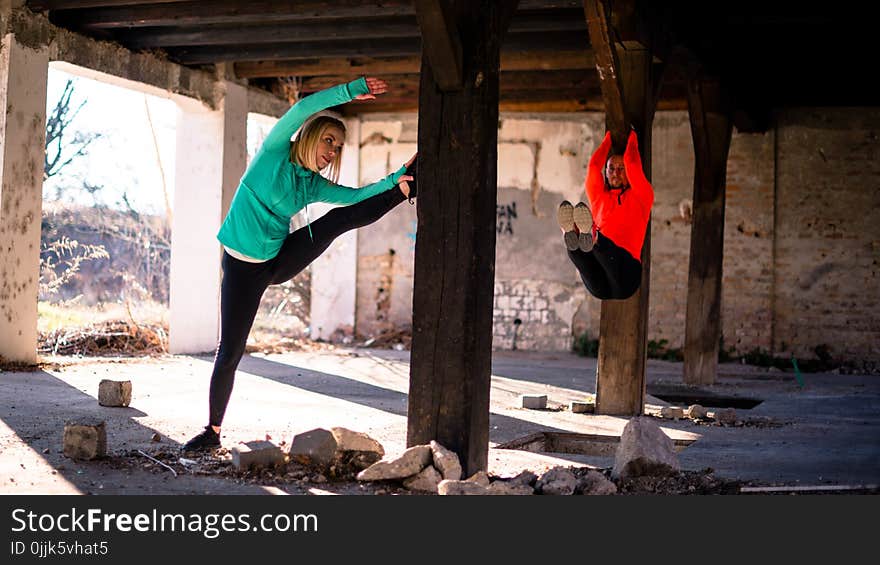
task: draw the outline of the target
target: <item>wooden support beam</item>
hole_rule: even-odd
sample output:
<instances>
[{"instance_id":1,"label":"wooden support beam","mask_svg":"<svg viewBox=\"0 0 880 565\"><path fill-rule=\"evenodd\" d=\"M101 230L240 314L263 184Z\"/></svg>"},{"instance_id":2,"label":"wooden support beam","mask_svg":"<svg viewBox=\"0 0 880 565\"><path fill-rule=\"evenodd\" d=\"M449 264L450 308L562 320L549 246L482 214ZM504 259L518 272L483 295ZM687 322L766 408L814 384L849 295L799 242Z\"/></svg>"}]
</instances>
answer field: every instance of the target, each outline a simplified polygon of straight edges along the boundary
<instances>
[{"instance_id":1,"label":"wooden support beam","mask_svg":"<svg viewBox=\"0 0 880 565\"><path fill-rule=\"evenodd\" d=\"M709 385L715 382L721 326L721 301L727 158L732 134L732 116L731 107L718 80L696 76L689 81L688 96L690 122L695 151L695 166L693 200L693 219L690 248L683 379L688 385Z\"/></svg>"},{"instance_id":2,"label":"wooden support beam","mask_svg":"<svg viewBox=\"0 0 880 565\"><path fill-rule=\"evenodd\" d=\"M476 3L456 0L453 12L462 42L462 85L458 91L441 91L427 55L423 59L419 100L418 140L419 162L418 231L415 250L412 347L409 392L407 446L437 441L458 454L466 475L487 469L494 279L499 73L502 24L517 2Z\"/></svg>"},{"instance_id":3,"label":"wooden support beam","mask_svg":"<svg viewBox=\"0 0 880 565\"><path fill-rule=\"evenodd\" d=\"M462 85L462 50L460 37L452 11L450 0L415 0L416 12L422 39L423 55L429 60L431 70L434 74L434 80L441 90L447 91L458 90Z\"/></svg>"},{"instance_id":4,"label":"wooden support beam","mask_svg":"<svg viewBox=\"0 0 880 565\"><path fill-rule=\"evenodd\" d=\"M609 15L606 10L606 3L601 0L584 0L584 9L590 39L600 80L606 111L606 121L612 134L613 141L616 148L622 148L625 143L625 137L628 130L623 103L623 92L619 77L620 64L617 59L617 53L609 31Z\"/></svg>"},{"instance_id":5,"label":"wooden support beam","mask_svg":"<svg viewBox=\"0 0 880 565\"><path fill-rule=\"evenodd\" d=\"M651 131L656 102L653 74L652 55L650 50L635 46L626 49L612 42L610 15L603 0L584 0L584 7L600 80L606 115L606 126L611 133L615 148L622 151L631 126L637 131L644 174L651 178ZM596 412L600 414L638 415L643 413L646 381L647 337L647 325L650 271L650 225L649 221L641 254L642 280L639 290L627 300L602 300L600 323L600 347L598 356L596 389L597 393ZM625 12L626 17L638 17L638 12Z\"/></svg>"}]
</instances>

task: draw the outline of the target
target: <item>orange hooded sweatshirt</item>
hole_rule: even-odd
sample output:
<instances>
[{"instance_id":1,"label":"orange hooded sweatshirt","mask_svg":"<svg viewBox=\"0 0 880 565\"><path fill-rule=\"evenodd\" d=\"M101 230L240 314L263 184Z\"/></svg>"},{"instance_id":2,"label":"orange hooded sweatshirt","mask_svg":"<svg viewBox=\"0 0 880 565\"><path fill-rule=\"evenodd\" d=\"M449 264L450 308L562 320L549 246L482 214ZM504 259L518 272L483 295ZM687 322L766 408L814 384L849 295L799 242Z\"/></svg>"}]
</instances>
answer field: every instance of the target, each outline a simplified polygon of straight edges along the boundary
<instances>
[{"instance_id":1,"label":"orange hooded sweatshirt","mask_svg":"<svg viewBox=\"0 0 880 565\"><path fill-rule=\"evenodd\" d=\"M635 131L631 131L623 158L629 188L614 190L606 187L604 171L611 147L611 134L607 132L602 142L591 158L586 181L586 193L596 229L619 246L627 250L635 259L640 261L642 248L654 198L653 190L643 171L641 163Z\"/></svg>"}]
</instances>

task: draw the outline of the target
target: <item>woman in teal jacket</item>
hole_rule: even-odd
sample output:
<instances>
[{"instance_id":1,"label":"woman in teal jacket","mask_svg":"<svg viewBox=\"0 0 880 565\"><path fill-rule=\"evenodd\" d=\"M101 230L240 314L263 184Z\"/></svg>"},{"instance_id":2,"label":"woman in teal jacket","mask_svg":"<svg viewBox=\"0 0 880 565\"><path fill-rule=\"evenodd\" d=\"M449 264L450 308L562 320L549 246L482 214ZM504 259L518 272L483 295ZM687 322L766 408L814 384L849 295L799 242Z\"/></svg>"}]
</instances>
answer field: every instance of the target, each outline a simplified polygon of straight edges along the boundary
<instances>
[{"instance_id":1,"label":"woman in teal jacket","mask_svg":"<svg viewBox=\"0 0 880 565\"><path fill-rule=\"evenodd\" d=\"M370 77L335 86L306 97L294 104L271 130L244 174L217 237L223 246L221 296L221 333L210 384L209 425L182 448L190 451L220 447L220 428L233 387L235 372L242 356L262 295L268 286L290 280L327 249L334 239L344 232L373 223L405 199L415 197L415 156L398 170L375 183L359 188L344 187L337 183L345 134L344 123L330 116L319 115L306 122L316 112L355 100L369 100L387 91L385 81ZM333 209L313 223L309 222L307 205L313 201L344 205ZM289 233L291 217L306 208L307 226ZM301 128L299 135L291 142L291 136Z\"/></svg>"}]
</instances>

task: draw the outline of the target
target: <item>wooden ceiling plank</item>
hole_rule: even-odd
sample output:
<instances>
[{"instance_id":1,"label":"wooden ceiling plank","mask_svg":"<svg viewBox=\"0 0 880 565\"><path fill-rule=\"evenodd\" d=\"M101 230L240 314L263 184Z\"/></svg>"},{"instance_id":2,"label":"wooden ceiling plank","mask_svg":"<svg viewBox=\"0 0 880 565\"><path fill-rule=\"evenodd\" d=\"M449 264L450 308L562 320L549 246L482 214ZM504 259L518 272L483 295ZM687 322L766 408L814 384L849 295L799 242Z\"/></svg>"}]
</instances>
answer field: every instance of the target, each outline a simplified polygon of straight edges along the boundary
<instances>
[{"instance_id":1,"label":"wooden ceiling plank","mask_svg":"<svg viewBox=\"0 0 880 565\"><path fill-rule=\"evenodd\" d=\"M235 74L240 78L267 78L283 76L317 76L347 74L351 73L385 75L414 73L419 72L422 58L418 55L400 57L329 58L306 60L284 60L244 61L235 63ZM510 71L595 69L595 60L591 50L578 50L574 51L542 52L501 52L501 71Z\"/></svg>"},{"instance_id":2,"label":"wooden ceiling plank","mask_svg":"<svg viewBox=\"0 0 880 565\"><path fill-rule=\"evenodd\" d=\"M154 48L176 46L222 45L322 41L340 41L344 40L419 37L418 28L414 18L373 18L327 22L318 21L302 23L292 22L268 25L202 26L150 28L137 28L131 31L117 32L116 39L130 48Z\"/></svg>"},{"instance_id":3,"label":"wooden ceiling plank","mask_svg":"<svg viewBox=\"0 0 880 565\"><path fill-rule=\"evenodd\" d=\"M347 0L329 8L327 2L318 0L303 0L296 2L281 0L251 0L245 3L238 0L215 0L206 11L205 2L189 0L164 4L155 3L73 10L57 10L50 15L60 26L84 28L100 28L192 25L229 24L288 21L310 19L356 18L381 16L400 16L413 15L414 11L410 0L383 0L380 7L375 0Z\"/></svg>"},{"instance_id":4,"label":"wooden ceiling plank","mask_svg":"<svg viewBox=\"0 0 880 565\"><path fill-rule=\"evenodd\" d=\"M199 46L166 49L170 59L185 65L208 64L220 62L259 61L290 59L319 59L339 57L383 57L416 55L421 53L421 41L413 38L394 38L385 40L368 39L355 42L296 42L259 45ZM560 50L568 52L575 50L574 46L579 45L586 51L585 34L580 32L564 32L551 35L549 39L545 34L537 33L509 34L505 41L506 50L511 53L545 53Z\"/></svg>"},{"instance_id":5,"label":"wooden ceiling plank","mask_svg":"<svg viewBox=\"0 0 880 565\"><path fill-rule=\"evenodd\" d=\"M153 0L150 2L145 2L145 0L27 0L26 4L31 10L35 11L69 9L99 8L129 6L150 3L155 4L167 4L190 1L191 0Z\"/></svg>"}]
</instances>

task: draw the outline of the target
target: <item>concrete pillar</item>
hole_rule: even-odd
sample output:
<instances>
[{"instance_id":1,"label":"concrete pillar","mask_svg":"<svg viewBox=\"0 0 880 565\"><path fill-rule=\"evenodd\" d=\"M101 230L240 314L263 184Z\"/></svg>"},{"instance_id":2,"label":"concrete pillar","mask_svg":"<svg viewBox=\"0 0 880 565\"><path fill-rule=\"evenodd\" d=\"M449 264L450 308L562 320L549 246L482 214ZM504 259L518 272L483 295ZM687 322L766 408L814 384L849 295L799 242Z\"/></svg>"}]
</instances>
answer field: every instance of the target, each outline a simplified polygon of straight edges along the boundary
<instances>
[{"instance_id":1,"label":"concrete pillar","mask_svg":"<svg viewBox=\"0 0 880 565\"><path fill-rule=\"evenodd\" d=\"M37 308L40 268L40 240L42 193L45 141L48 47L43 46L36 49L22 45L12 33L3 36L0 48L0 115L0 357L8 361L31 363L37 360Z\"/></svg>"},{"instance_id":2,"label":"concrete pillar","mask_svg":"<svg viewBox=\"0 0 880 565\"><path fill-rule=\"evenodd\" d=\"M339 326L354 327L355 318L357 258L357 230L352 230L337 238L324 254L313 262L311 269L311 291L310 336L314 339L328 339ZM348 186L359 186L360 153L359 149L360 135L360 119L347 119L346 124L346 140L339 182ZM313 220L327 212L332 206L325 204L310 205L310 215Z\"/></svg>"},{"instance_id":3,"label":"concrete pillar","mask_svg":"<svg viewBox=\"0 0 880 565\"><path fill-rule=\"evenodd\" d=\"M219 299L221 275L220 261L222 249L216 238L217 233L246 166L247 88L225 80L219 85L225 92L216 112L195 101L178 101L176 164L170 283L170 324L169 349L171 353L195 353L215 351L219 334Z\"/></svg>"}]
</instances>

